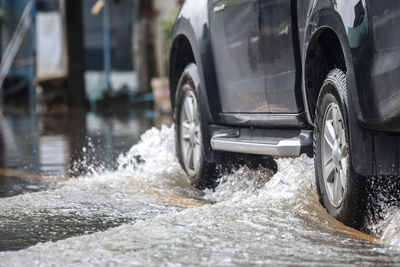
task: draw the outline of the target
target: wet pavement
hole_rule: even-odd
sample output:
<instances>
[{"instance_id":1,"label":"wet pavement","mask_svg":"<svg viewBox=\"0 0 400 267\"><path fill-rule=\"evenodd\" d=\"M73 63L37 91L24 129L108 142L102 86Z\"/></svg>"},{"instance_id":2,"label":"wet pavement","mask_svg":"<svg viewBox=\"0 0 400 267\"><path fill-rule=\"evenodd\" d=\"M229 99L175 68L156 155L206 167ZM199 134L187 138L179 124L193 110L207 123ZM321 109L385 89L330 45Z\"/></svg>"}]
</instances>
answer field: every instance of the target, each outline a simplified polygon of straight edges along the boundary
<instances>
[{"instance_id":1,"label":"wet pavement","mask_svg":"<svg viewBox=\"0 0 400 267\"><path fill-rule=\"evenodd\" d=\"M385 219L370 227L381 233L382 238L364 234L344 226L329 216L319 204L314 182L313 160L306 157L295 159L278 159L279 172L272 176L268 170L250 170L245 166L221 177L221 182L215 190L199 191L190 186L186 177L175 157L173 127L150 128L155 124L153 114L145 111L133 111L123 116L102 116L91 113L49 114L33 118L24 114L2 113L0 177L0 266L54 266L67 265L82 266L105 265L109 266L178 265L312 265L400 265L400 211L392 209Z\"/></svg>"},{"instance_id":2,"label":"wet pavement","mask_svg":"<svg viewBox=\"0 0 400 267\"><path fill-rule=\"evenodd\" d=\"M48 178L64 178L79 177L95 170L115 169L117 165L116 159L123 152L128 151L131 146L136 143L143 132L154 125L154 114L150 111L140 110L117 116L108 116L78 111L72 111L68 113L49 113L32 117L22 112L3 112L0 116L2 123L0 130L0 175L2 175L0 191L0 197L7 197L26 192L40 191L45 187L49 186L48 182L53 180ZM41 180L47 180L44 184Z\"/></svg>"}]
</instances>

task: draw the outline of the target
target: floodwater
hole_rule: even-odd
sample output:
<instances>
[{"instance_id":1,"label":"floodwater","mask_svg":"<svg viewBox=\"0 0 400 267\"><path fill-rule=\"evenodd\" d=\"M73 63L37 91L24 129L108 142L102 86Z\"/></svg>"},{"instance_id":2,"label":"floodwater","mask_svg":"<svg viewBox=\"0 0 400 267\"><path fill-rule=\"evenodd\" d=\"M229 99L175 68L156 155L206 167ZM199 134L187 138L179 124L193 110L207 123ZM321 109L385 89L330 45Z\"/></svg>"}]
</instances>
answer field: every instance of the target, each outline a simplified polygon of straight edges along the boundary
<instances>
[{"instance_id":1,"label":"floodwater","mask_svg":"<svg viewBox=\"0 0 400 267\"><path fill-rule=\"evenodd\" d=\"M0 193L0 266L83 266L104 265L108 266L213 265L331 265L398 265L400 261L400 211L392 209L380 223L369 226L383 237L373 237L343 226L328 215L320 205L314 184L313 163L308 157L278 159L279 172L272 176L268 170L250 170L245 166L222 176L220 183L215 190L199 191L190 186L175 157L173 127L150 128L154 120L144 113L133 112L125 120L88 114L77 119L78 114L33 119L19 115L3 115L2 134L1 180Z\"/></svg>"}]
</instances>

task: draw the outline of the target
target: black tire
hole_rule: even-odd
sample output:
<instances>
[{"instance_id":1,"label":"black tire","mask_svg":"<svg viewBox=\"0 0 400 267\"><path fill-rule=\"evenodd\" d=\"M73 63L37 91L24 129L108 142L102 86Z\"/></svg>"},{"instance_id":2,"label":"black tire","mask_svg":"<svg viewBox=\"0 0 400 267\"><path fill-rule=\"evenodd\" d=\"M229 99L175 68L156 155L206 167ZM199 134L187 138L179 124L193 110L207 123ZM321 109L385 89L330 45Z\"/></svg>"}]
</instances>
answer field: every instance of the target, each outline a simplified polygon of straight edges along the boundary
<instances>
[{"instance_id":1,"label":"black tire","mask_svg":"<svg viewBox=\"0 0 400 267\"><path fill-rule=\"evenodd\" d=\"M349 133L349 122L347 110L347 88L346 75L339 69L333 69L327 76L318 97L315 114L314 143L314 156L316 183L317 189L320 196L320 202L333 217L345 224L356 229L360 229L366 218L366 179L355 172L352 166ZM339 190L337 185L339 182L346 185ZM329 137L341 135L332 142ZM334 133L332 136L332 129L334 129ZM333 174L330 170L334 168ZM347 145L343 145L345 141Z\"/></svg>"},{"instance_id":2,"label":"black tire","mask_svg":"<svg viewBox=\"0 0 400 267\"><path fill-rule=\"evenodd\" d=\"M216 186L219 175L219 166L216 164L206 157L207 153L205 152L211 150L210 137L208 130L208 123L207 119L204 115L204 104L200 95L200 81L197 66L191 62L184 70L179 80L176 92L175 101L176 105L174 109L176 152L179 162L187 174L192 185L199 189L212 188ZM196 132L200 137L201 142L200 147L201 152L199 156L198 164L197 168L192 169L185 162L185 156L183 152L183 148L184 144L181 141L182 132L181 125L182 120L181 119L184 102L188 94L197 102L196 112L198 116L197 120L200 124L199 131Z\"/></svg>"}]
</instances>

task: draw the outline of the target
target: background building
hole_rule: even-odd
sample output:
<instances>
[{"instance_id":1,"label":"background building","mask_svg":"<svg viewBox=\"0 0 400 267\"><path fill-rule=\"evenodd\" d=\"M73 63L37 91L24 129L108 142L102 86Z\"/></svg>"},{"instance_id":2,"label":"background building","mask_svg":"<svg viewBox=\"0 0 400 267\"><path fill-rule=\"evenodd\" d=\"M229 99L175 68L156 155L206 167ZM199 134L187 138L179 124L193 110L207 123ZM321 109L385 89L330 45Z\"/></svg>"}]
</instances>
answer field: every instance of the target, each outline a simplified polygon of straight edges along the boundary
<instances>
[{"instance_id":1,"label":"background building","mask_svg":"<svg viewBox=\"0 0 400 267\"><path fill-rule=\"evenodd\" d=\"M154 77L167 77L167 66L166 62L168 46L164 31L172 22L181 1L173 0L40 0L0 0L1 12L1 68L4 75L4 83L0 80L4 102L24 105L29 103L35 109L37 102L42 106L47 108L75 106L86 107L95 107L102 101L121 99L129 100L133 103L152 99L150 80ZM9 53L10 47L17 51L15 56ZM15 41L17 35L23 40L19 43ZM12 62L8 67L4 58Z\"/></svg>"}]
</instances>

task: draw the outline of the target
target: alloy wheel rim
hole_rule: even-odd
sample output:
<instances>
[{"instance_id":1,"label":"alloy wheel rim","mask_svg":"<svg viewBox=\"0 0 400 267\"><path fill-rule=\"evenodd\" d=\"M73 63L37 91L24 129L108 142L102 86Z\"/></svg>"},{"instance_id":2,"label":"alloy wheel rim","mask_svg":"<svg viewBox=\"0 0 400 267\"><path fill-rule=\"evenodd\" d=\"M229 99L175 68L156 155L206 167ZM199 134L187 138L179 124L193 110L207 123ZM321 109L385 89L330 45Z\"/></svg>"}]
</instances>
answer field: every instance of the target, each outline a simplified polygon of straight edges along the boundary
<instances>
[{"instance_id":1,"label":"alloy wheel rim","mask_svg":"<svg viewBox=\"0 0 400 267\"><path fill-rule=\"evenodd\" d=\"M344 125L343 117L337 103L332 103L327 107L324 117L324 121L322 131L322 139L321 146L323 178L328 197L333 207L338 208L342 203L347 190L348 160L348 145Z\"/></svg>"},{"instance_id":2,"label":"alloy wheel rim","mask_svg":"<svg viewBox=\"0 0 400 267\"><path fill-rule=\"evenodd\" d=\"M200 164L201 158L201 139L200 122L198 110L198 105L196 97L192 91L187 90L183 98L180 113L180 144L183 162L186 170L190 176L194 176L198 172Z\"/></svg>"}]
</instances>

